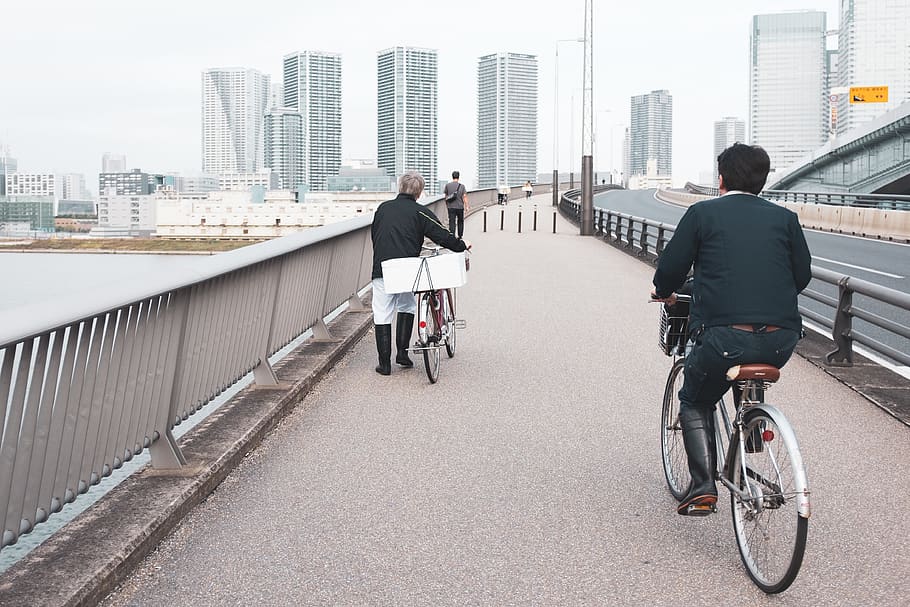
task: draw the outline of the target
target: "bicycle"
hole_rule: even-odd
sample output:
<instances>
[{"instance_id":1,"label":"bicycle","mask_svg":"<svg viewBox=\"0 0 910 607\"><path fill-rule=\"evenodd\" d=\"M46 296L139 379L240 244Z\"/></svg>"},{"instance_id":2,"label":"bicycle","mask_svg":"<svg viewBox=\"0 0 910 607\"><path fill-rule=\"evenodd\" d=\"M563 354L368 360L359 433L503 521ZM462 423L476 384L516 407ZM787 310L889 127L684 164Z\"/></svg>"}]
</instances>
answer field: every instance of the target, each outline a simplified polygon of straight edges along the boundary
<instances>
[{"instance_id":1,"label":"bicycle","mask_svg":"<svg viewBox=\"0 0 910 607\"><path fill-rule=\"evenodd\" d=\"M438 381L440 358L440 349L444 347L449 358L455 355L457 339L457 329L466 327L464 321L456 319L456 300L454 287L435 289L429 271L427 271L427 290L414 291L417 298L417 340L410 350L415 353L422 353L427 376L431 384ZM425 246L422 250L430 252L425 257L436 257L443 248Z\"/></svg>"},{"instance_id":2,"label":"bicycle","mask_svg":"<svg viewBox=\"0 0 910 607\"><path fill-rule=\"evenodd\" d=\"M730 368L726 376L734 385L734 412L732 418L724 399L718 401L715 411L715 430L717 457L716 479L729 490L734 530L741 559L751 579L764 593L773 594L786 590L796 578L804 555L811 509L807 479L795 433L782 413L764 400L764 393L781 376L778 368L763 364L745 364ZM659 344L663 353L674 358L664 390L661 418L661 445L663 469L670 492L679 501L687 494L691 481L679 418L678 392L681 387L686 355L692 344L687 335L688 316L670 316L666 305L661 305ZM677 294L678 301L689 303L691 296Z\"/></svg>"}]
</instances>

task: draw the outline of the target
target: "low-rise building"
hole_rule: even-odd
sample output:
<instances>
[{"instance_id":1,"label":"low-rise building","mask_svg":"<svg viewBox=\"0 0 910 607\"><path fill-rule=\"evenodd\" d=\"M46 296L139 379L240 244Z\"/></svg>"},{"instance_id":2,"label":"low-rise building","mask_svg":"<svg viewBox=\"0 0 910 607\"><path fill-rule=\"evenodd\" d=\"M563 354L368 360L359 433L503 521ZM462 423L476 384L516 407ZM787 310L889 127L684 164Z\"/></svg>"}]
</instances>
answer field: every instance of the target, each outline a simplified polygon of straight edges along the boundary
<instances>
[{"instance_id":1,"label":"low-rise building","mask_svg":"<svg viewBox=\"0 0 910 607\"><path fill-rule=\"evenodd\" d=\"M672 176L668 175L658 174L656 158L647 160L647 174L637 174L633 175L629 178L628 189L633 190L647 189L668 188L672 187Z\"/></svg>"},{"instance_id":2,"label":"low-rise building","mask_svg":"<svg viewBox=\"0 0 910 607\"><path fill-rule=\"evenodd\" d=\"M265 191L261 202L257 202L253 192L225 191L188 195L171 192L159 192L157 196L157 237L187 239L270 239L373 212L379 204L391 197L388 192L321 192L308 194L306 203L297 203L293 192L286 190Z\"/></svg>"},{"instance_id":3,"label":"low-rise building","mask_svg":"<svg viewBox=\"0 0 910 607\"><path fill-rule=\"evenodd\" d=\"M54 232L54 207L55 201L54 196L24 195L11 194L13 195L0 196L0 224L28 224L30 231L49 232Z\"/></svg>"}]
</instances>

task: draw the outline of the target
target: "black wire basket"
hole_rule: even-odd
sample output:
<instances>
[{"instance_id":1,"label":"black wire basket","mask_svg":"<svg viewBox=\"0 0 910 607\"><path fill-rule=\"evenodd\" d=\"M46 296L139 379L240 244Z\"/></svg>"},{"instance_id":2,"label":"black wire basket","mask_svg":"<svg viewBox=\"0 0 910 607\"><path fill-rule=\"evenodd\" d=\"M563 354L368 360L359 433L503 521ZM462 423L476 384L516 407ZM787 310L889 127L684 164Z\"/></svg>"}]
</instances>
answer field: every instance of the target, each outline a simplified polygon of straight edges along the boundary
<instances>
[{"instance_id":1,"label":"black wire basket","mask_svg":"<svg viewBox=\"0 0 910 607\"><path fill-rule=\"evenodd\" d=\"M670 356L675 354L681 356L685 354L685 348L687 339L688 319L688 315L682 316L671 315L675 310L668 310L668 305L660 305L659 333L659 346L661 350L665 355Z\"/></svg>"}]
</instances>

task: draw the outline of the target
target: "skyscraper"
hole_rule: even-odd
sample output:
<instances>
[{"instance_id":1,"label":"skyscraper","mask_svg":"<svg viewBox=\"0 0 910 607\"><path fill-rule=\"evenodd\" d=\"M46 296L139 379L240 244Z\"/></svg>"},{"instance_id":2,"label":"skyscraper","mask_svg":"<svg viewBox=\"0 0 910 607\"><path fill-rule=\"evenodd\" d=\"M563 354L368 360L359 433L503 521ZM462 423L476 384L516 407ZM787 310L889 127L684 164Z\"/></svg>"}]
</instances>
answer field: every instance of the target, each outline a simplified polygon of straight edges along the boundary
<instances>
[{"instance_id":1,"label":"skyscraper","mask_svg":"<svg viewBox=\"0 0 910 607\"><path fill-rule=\"evenodd\" d=\"M209 174L240 173L251 173L259 171L264 167L264 116L268 106L270 77L257 70L244 68L214 68L202 72L202 172Z\"/></svg>"},{"instance_id":2,"label":"skyscraper","mask_svg":"<svg viewBox=\"0 0 910 607\"><path fill-rule=\"evenodd\" d=\"M396 178L408 170L418 170L424 178L428 195L438 193L437 175L438 153L438 106L437 102L438 80L437 55L435 50L406 47L395 47L378 52L377 60L377 131L377 164L391 176Z\"/></svg>"},{"instance_id":3,"label":"skyscraper","mask_svg":"<svg viewBox=\"0 0 910 607\"><path fill-rule=\"evenodd\" d=\"M714 153L712 158L713 174L713 183L716 187L718 181L717 157L723 150L735 143L745 143L745 122L739 118L733 117L726 117L719 121L714 122Z\"/></svg>"},{"instance_id":4,"label":"skyscraper","mask_svg":"<svg viewBox=\"0 0 910 607\"><path fill-rule=\"evenodd\" d=\"M480 188L494 187L500 184L516 185L535 179L537 166L537 106L538 74L537 57L533 55L510 53L501 53L480 57L478 65L478 184Z\"/></svg>"},{"instance_id":5,"label":"skyscraper","mask_svg":"<svg viewBox=\"0 0 910 607\"><path fill-rule=\"evenodd\" d=\"M825 42L826 14L815 10L754 16L751 40L750 105L750 143L762 146L770 156L772 170L784 170L826 142L828 128L826 74L827 59Z\"/></svg>"},{"instance_id":6,"label":"skyscraper","mask_svg":"<svg viewBox=\"0 0 910 607\"><path fill-rule=\"evenodd\" d=\"M837 83L839 87L888 86L888 103L849 103L848 95L840 95L838 99L837 133L842 134L896 107L910 98L910 9L910 4L905 0L840 0L840 21Z\"/></svg>"},{"instance_id":7,"label":"skyscraper","mask_svg":"<svg viewBox=\"0 0 910 607\"><path fill-rule=\"evenodd\" d=\"M301 143L303 150L303 169L304 181L310 190L323 191L327 188L327 177L337 175L341 164L341 58L340 54L309 51L287 54L283 60L283 83L284 107L296 110L301 116Z\"/></svg>"},{"instance_id":8,"label":"skyscraper","mask_svg":"<svg viewBox=\"0 0 910 607\"><path fill-rule=\"evenodd\" d=\"M125 155L119 155L108 153L104 153L102 157L102 173L123 173L127 172L127 161Z\"/></svg>"},{"instance_id":9,"label":"skyscraper","mask_svg":"<svg viewBox=\"0 0 910 607\"><path fill-rule=\"evenodd\" d=\"M307 184L304 168L305 167L302 120L301 114L294 109L284 108L273 108L265 115L265 165L277 174L278 189L297 189Z\"/></svg>"},{"instance_id":10,"label":"skyscraper","mask_svg":"<svg viewBox=\"0 0 910 607\"><path fill-rule=\"evenodd\" d=\"M638 95L631 98L630 150L629 169L631 175L626 175L627 179L633 175L643 175L647 173L648 159L656 160L657 176L672 176L672 97L668 90L655 90L648 94Z\"/></svg>"}]
</instances>

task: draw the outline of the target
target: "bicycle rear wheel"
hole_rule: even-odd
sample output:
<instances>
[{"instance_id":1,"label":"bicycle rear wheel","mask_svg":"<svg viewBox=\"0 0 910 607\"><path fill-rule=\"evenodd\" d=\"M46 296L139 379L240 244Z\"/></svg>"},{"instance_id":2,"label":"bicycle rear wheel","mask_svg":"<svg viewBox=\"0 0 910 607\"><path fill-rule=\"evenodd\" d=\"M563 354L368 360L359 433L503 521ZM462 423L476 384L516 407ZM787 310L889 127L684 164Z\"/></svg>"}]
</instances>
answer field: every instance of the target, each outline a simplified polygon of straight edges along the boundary
<instances>
[{"instance_id":1,"label":"bicycle rear wheel","mask_svg":"<svg viewBox=\"0 0 910 607\"><path fill-rule=\"evenodd\" d=\"M428 292L421 295L418 307L418 334L423 355L427 377L431 383L436 383L438 378L440 357L439 347L439 327L436 318L436 309L437 301L434 293Z\"/></svg>"},{"instance_id":2,"label":"bicycle rear wheel","mask_svg":"<svg viewBox=\"0 0 910 607\"><path fill-rule=\"evenodd\" d=\"M681 426L679 419L679 406L678 393L683 383L683 372L685 360L680 358L674 364L670 371L665 387L661 417L661 441L662 461L668 488L675 499L682 500L686 494L691 482Z\"/></svg>"},{"instance_id":3,"label":"bicycle rear wheel","mask_svg":"<svg viewBox=\"0 0 910 607\"><path fill-rule=\"evenodd\" d=\"M781 428L772 416L760 409L754 409L744 415L742 441L738 433L734 433L732 456L728 469L730 481L746 495L741 496L731 492L731 506L735 533L742 561L755 584L765 592L771 594L785 591L796 578L801 565L807 540L808 518L799 512L799 501L808 499L801 456L793 432L785 420L780 419Z\"/></svg>"},{"instance_id":4,"label":"bicycle rear wheel","mask_svg":"<svg viewBox=\"0 0 910 607\"><path fill-rule=\"evenodd\" d=\"M456 337L455 314L454 304L455 294L454 290L445 290L443 297L443 318L446 328L446 332L445 345L447 354L449 358L454 357L456 348Z\"/></svg>"}]
</instances>

